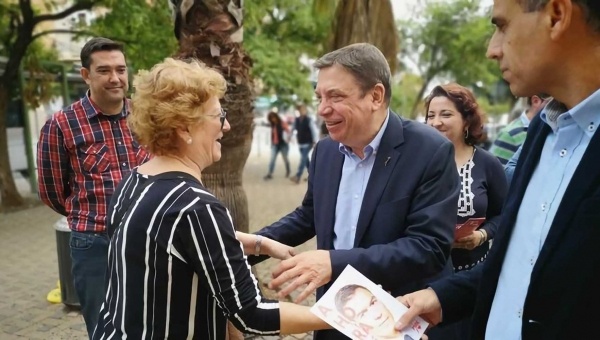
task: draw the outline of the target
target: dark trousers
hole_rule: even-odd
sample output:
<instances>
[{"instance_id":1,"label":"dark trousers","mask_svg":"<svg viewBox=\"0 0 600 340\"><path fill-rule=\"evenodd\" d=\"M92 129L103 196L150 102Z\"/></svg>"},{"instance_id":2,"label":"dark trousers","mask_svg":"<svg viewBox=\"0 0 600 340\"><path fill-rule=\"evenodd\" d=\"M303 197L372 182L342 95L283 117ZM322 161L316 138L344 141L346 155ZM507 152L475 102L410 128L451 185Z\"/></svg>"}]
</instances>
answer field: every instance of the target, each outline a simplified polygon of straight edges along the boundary
<instances>
[{"instance_id":1,"label":"dark trousers","mask_svg":"<svg viewBox=\"0 0 600 340\"><path fill-rule=\"evenodd\" d=\"M97 323L101 306L105 299L105 274L107 267L107 260L109 244L109 240L106 233L81 232L71 231L70 243L72 263L72 271L75 289L79 298L81 306L81 310L85 321L89 337L91 338Z\"/></svg>"}]
</instances>

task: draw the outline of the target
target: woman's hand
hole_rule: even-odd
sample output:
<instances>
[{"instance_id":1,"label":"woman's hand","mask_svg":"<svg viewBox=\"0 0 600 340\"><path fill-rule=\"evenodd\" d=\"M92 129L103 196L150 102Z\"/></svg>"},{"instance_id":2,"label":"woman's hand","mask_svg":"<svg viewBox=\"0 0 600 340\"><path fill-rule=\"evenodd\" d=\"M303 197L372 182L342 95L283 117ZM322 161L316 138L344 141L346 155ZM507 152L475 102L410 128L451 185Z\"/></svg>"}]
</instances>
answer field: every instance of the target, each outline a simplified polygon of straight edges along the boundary
<instances>
[{"instance_id":1,"label":"woman's hand","mask_svg":"<svg viewBox=\"0 0 600 340\"><path fill-rule=\"evenodd\" d=\"M471 235L459 239L453 243L453 248L459 248L463 249L472 250L477 247L481 245L484 241L485 242L484 238L484 234L479 230L475 230Z\"/></svg>"},{"instance_id":2,"label":"woman's hand","mask_svg":"<svg viewBox=\"0 0 600 340\"><path fill-rule=\"evenodd\" d=\"M279 242L267 238L263 238L262 243L264 248L261 248L261 253L263 253L262 249L264 249L264 253L269 256L273 258L281 260L285 260L290 258L296 255L293 247L290 247Z\"/></svg>"}]
</instances>

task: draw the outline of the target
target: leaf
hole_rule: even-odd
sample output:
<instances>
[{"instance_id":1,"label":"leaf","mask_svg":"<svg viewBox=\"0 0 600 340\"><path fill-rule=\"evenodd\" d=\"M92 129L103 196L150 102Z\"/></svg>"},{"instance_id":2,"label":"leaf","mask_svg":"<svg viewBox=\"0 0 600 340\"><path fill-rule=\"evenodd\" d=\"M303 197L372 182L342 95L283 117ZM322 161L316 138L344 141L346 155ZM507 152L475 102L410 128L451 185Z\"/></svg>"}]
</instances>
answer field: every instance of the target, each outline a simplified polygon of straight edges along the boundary
<instances>
[{"instance_id":1,"label":"leaf","mask_svg":"<svg viewBox=\"0 0 600 340\"><path fill-rule=\"evenodd\" d=\"M491 96L491 88L500 81L500 75L495 61L490 60L485 57L488 42L494 29L489 23L488 11L483 11L479 0L451 0L446 2L430 1L411 19L399 23L404 59L415 61L425 83L436 77L446 83L452 81L479 91L482 96ZM412 103L417 103L423 98L414 98ZM483 83L482 87L475 86L478 82Z\"/></svg>"}]
</instances>

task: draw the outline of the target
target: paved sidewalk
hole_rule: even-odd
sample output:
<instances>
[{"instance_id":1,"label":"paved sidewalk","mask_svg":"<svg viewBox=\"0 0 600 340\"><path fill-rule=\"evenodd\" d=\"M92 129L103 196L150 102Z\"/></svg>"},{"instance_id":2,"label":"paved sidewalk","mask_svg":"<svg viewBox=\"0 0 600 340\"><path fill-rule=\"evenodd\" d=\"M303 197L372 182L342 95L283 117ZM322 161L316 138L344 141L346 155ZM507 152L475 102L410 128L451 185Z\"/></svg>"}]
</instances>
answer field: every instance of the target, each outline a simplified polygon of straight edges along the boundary
<instances>
[{"instance_id":1,"label":"paved sidewalk","mask_svg":"<svg viewBox=\"0 0 600 340\"><path fill-rule=\"evenodd\" d=\"M27 339L61 340L65 339L82 340L86 339L85 327L80 313L61 304L55 305L47 302L46 295L57 286L58 272L54 223L61 217L45 206L41 206L14 213L0 214L0 340ZM306 189L306 182L296 185L285 179L283 165L279 160L273 180L265 182L261 179L266 174L268 158L267 145L261 145L253 150L246 167L244 184L248 197L252 231L257 230L275 221L299 205ZM257 266L257 274L267 296L272 298L277 295L266 288L272 268L278 263L274 260L269 260ZM292 144L290 155L293 170L298 164L296 148ZM283 338L289 340L298 340L313 339L311 334L302 334ZM300 251L314 249L315 244L314 239L299 248ZM278 339L281 337L250 337L254 339ZM314 295L308 303L314 303ZM258 138L255 144L262 140Z\"/></svg>"}]
</instances>

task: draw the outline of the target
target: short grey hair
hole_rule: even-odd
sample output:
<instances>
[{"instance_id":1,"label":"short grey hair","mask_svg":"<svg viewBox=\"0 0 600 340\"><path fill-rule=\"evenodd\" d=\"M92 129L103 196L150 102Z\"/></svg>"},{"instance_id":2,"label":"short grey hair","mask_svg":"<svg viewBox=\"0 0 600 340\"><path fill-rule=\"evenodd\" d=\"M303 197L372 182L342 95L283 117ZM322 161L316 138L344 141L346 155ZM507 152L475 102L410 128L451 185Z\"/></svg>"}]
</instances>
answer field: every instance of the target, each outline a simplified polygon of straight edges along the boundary
<instances>
[{"instance_id":1,"label":"short grey hair","mask_svg":"<svg viewBox=\"0 0 600 340\"><path fill-rule=\"evenodd\" d=\"M321 57L315 62L314 67L318 69L328 68L336 64L342 66L354 76L362 90L363 95L377 84L381 83L385 90L384 100L389 105L391 97L391 73L389 65L385 57L377 47L367 43L356 43L328 53Z\"/></svg>"},{"instance_id":2,"label":"short grey hair","mask_svg":"<svg viewBox=\"0 0 600 340\"><path fill-rule=\"evenodd\" d=\"M573 3L579 5L583 11L585 18L587 22L595 32L600 32L600 2L597 0L572 0ZM538 11L544 8L549 2L549 0L516 0L521 4L525 11L529 12Z\"/></svg>"}]
</instances>

